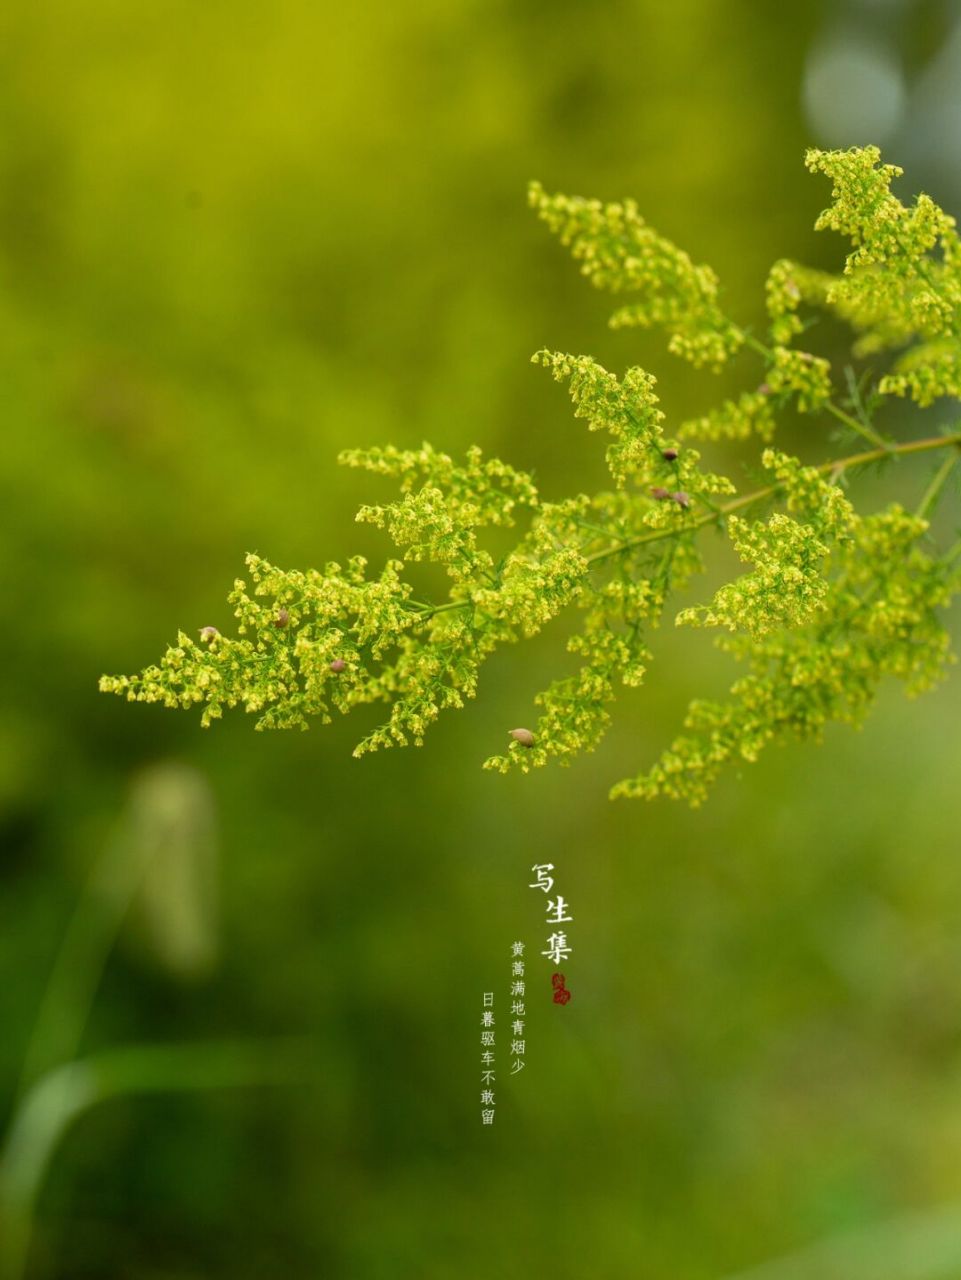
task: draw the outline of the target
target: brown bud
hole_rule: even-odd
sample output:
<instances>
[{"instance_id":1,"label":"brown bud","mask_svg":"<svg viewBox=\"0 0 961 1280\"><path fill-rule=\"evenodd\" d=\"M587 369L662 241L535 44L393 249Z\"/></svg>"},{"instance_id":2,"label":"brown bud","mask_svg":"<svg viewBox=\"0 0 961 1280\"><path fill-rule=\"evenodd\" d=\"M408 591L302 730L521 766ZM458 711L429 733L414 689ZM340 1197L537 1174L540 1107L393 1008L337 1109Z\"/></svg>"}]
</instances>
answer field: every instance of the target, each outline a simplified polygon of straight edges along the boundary
<instances>
[{"instance_id":1,"label":"brown bud","mask_svg":"<svg viewBox=\"0 0 961 1280\"><path fill-rule=\"evenodd\" d=\"M670 495L673 500L681 507L687 509L690 505L690 497L686 492L680 491Z\"/></svg>"},{"instance_id":2,"label":"brown bud","mask_svg":"<svg viewBox=\"0 0 961 1280\"><path fill-rule=\"evenodd\" d=\"M220 635L218 629L211 624L200 629L200 635L201 639L209 642Z\"/></svg>"},{"instance_id":3,"label":"brown bud","mask_svg":"<svg viewBox=\"0 0 961 1280\"><path fill-rule=\"evenodd\" d=\"M650 494L656 499L661 500L666 500L672 496L668 489L661 487L653 487Z\"/></svg>"},{"instance_id":4,"label":"brown bud","mask_svg":"<svg viewBox=\"0 0 961 1280\"><path fill-rule=\"evenodd\" d=\"M671 462L677 459L678 455L678 450L673 448L668 448L662 451L662 458L667 461Z\"/></svg>"},{"instance_id":5,"label":"brown bud","mask_svg":"<svg viewBox=\"0 0 961 1280\"><path fill-rule=\"evenodd\" d=\"M334 673L338 673L344 670L346 666L346 662L342 659L338 658L331 661L328 668Z\"/></svg>"},{"instance_id":6,"label":"brown bud","mask_svg":"<svg viewBox=\"0 0 961 1280\"><path fill-rule=\"evenodd\" d=\"M522 746L526 748L531 748L534 743L534 736L532 732L525 728L517 728L509 731L509 735Z\"/></svg>"},{"instance_id":7,"label":"brown bud","mask_svg":"<svg viewBox=\"0 0 961 1280\"><path fill-rule=\"evenodd\" d=\"M288 625L290 618L289 611L285 608L281 608L274 620L274 627L283 628Z\"/></svg>"},{"instance_id":8,"label":"brown bud","mask_svg":"<svg viewBox=\"0 0 961 1280\"><path fill-rule=\"evenodd\" d=\"M762 382L757 389L757 394L765 396L771 394L772 389L767 382Z\"/></svg>"}]
</instances>

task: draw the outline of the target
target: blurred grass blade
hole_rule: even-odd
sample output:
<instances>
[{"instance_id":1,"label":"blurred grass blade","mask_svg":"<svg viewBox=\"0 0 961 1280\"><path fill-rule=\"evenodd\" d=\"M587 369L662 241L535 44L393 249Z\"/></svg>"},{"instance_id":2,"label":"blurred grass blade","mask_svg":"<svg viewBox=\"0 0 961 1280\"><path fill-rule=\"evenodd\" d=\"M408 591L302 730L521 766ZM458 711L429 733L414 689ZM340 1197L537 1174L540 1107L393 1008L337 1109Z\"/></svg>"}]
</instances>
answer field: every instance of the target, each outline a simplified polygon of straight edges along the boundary
<instances>
[{"instance_id":1,"label":"blurred grass blade","mask_svg":"<svg viewBox=\"0 0 961 1280\"><path fill-rule=\"evenodd\" d=\"M73 1122L91 1107L122 1095L289 1084L307 1078L312 1055L309 1043L301 1040L241 1042L204 1042L186 1045L122 1047L58 1067L44 1075L24 1096L12 1119L0 1165L0 1280L20 1280L26 1265L37 1197L56 1148Z\"/></svg>"},{"instance_id":2,"label":"blurred grass blade","mask_svg":"<svg viewBox=\"0 0 961 1280\"><path fill-rule=\"evenodd\" d=\"M896 1218L873 1227L830 1238L798 1253L768 1262L728 1278L732 1280L955 1280L961 1273L961 1206L953 1204Z\"/></svg>"},{"instance_id":3,"label":"blurred grass blade","mask_svg":"<svg viewBox=\"0 0 961 1280\"><path fill-rule=\"evenodd\" d=\"M126 916L136 902L146 943L178 975L207 971L216 957L215 909L216 847L214 806L207 783L196 769L174 762L165 762L145 770L134 779L127 805L104 852L97 861L67 927L42 1000L21 1073L20 1093L44 1072L75 1057L101 974Z\"/></svg>"}]
</instances>

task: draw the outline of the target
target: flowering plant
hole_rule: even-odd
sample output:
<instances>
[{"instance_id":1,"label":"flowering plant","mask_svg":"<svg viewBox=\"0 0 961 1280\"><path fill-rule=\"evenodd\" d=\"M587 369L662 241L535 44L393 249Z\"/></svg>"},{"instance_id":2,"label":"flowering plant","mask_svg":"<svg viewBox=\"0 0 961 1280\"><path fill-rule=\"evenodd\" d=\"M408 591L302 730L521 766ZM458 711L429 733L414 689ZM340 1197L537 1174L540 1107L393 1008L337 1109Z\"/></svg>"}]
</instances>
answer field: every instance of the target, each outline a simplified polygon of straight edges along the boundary
<instances>
[{"instance_id":1,"label":"flowering plant","mask_svg":"<svg viewBox=\"0 0 961 1280\"><path fill-rule=\"evenodd\" d=\"M485 763L499 772L567 762L602 738L618 686L641 684L651 657L644 636L703 565L698 536L709 526L725 530L746 570L705 603L676 613L676 625L711 628L745 670L724 701L693 700L682 732L650 768L613 786L612 796L679 797L697 805L727 762L753 761L767 744L793 737L817 739L829 722L861 722L884 676L895 675L915 694L937 681L951 655L942 612L961 584L961 539L942 549L930 537L930 517L960 457L961 429L897 440L875 421L890 397L906 397L924 409L937 398L961 396L961 245L952 219L924 194L906 207L889 189L899 171L869 147L845 152L808 152L807 167L832 179L832 201L815 225L843 233L853 246L839 275L779 260L766 280L768 332L764 341L722 312L717 276L647 226L632 201L609 204L530 189L530 204L595 286L623 296L611 325L662 328L670 351L698 366L718 369L745 351L762 361L761 381L702 417L668 428L649 372L631 367L620 378L587 356L541 351L532 358L566 386L577 417L605 437L611 489L545 501L528 475L473 448L462 462L432 448L345 450L340 461L399 482L395 501L361 508L356 518L385 530L399 553L375 574L361 557L316 571L282 570L253 554L229 598L239 625L234 638L204 626L196 640L181 632L159 663L136 676L103 676L102 690L171 707L201 706L204 726L235 705L257 716L257 728L301 727L371 702L385 705L387 718L355 748L355 754L421 741L440 712L476 695L480 667L497 647L533 636L562 611L577 611L581 620L568 645L580 665L538 694L539 717L533 728L512 730L508 749ZM857 512L848 495L850 480L863 468L930 451L941 463L912 510L896 502L870 513ZM852 326L855 357L894 355L875 384L848 373L843 393L829 361L796 346L815 308L832 313ZM839 456L810 466L772 445L780 412L791 404L802 414L832 418ZM706 470L692 441L758 440L764 482L742 494L728 477ZM449 583L443 599L422 600L405 574L411 561L440 565ZM524 525L512 550L497 559L484 543L485 529Z\"/></svg>"}]
</instances>

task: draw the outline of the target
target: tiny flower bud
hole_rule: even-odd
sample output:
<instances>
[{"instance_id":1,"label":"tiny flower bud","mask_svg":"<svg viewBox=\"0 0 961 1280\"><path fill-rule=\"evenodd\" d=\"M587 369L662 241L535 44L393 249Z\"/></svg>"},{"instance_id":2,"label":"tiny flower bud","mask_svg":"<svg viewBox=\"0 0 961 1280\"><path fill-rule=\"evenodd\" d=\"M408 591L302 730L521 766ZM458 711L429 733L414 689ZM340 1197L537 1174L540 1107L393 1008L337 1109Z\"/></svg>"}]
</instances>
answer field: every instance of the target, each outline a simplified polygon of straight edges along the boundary
<instances>
[{"instance_id":1,"label":"tiny flower bud","mask_svg":"<svg viewBox=\"0 0 961 1280\"><path fill-rule=\"evenodd\" d=\"M670 495L673 500L680 506L686 510L690 505L690 497L686 492L680 491Z\"/></svg>"},{"instance_id":2,"label":"tiny flower bud","mask_svg":"<svg viewBox=\"0 0 961 1280\"><path fill-rule=\"evenodd\" d=\"M200 629L200 635L201 639L209 642L220 634L217 628L211 625L209 625Z\"/></svg>"},{"instance_id":3,"label":"tiny flower bud","mask_svg":"<svg viewBox=\"0 0 961 1280\"><path fill-rule=\"evenodd\" d=\"M534 742L534 736L531 731L525 728L518 728L509 731L509 735L517 742L526 748L532 747Z\"/></svg>"},{"instance_id":4,"label":"tiny flower bud","mask_svg":"<svg viewBox=\"0 0 961 1280\"><path fill-rule=\"evenodd\" d=\"M274 620L274 627L283 628L288 625L290 616L288 610L285 608L281 608Z\"/></svg>"},{"instance_id":5,"label":"tiny flower bud","mask_svg":"<svg viewBox=\"0 0 961 1280\"><path fill-rule=\"evenodd\" d=\"M800 290L795 282L790 279L786 281L784 286L786 294L793 300L797 300L801 298Z\"/></svg>"},{"instance_id":6,"label":"tiny flower bud","mask_svg":"<svg viewBox=\"0 0 961 1280\"><path fill-rule=\"evenodd\" d=\"M672 495L666 488L660 487L656 487L651 489L651 494L655 499L662 500L669 499Z\"/></svg>"},{"instance_id":7,"label":"tiny flower bud","mask_svg":"<svg viewBox=\"0 0 961 1280\"><path fill-rule=\"evenodd\" d=\"M757 394L765 396L771 394L771 386L766 382L762 382L757 389Z\"/></svg>"},{"instance_id":8,"label":"tiny flower bud","mask_svg":"<svg viewBox=\"0 0 961 1280\"><path fill-rule=\"evenodd\" d=\"M346 666L346 662L342 659L338 658L331 661L328 668L334 673L338 673L344 670Z\"/></svg>"},{"instance_id":9,"label":"tiny flower bud","mask_svg":"<svg viewBox=\"0 0 961 1280\"><path fill-rule=\"evenodd\" d=\"M668 448L662 451L662 458L665 460L670 462L676 460L678 456L678 450L673 448Z\"/></svg>"}]
</instances>

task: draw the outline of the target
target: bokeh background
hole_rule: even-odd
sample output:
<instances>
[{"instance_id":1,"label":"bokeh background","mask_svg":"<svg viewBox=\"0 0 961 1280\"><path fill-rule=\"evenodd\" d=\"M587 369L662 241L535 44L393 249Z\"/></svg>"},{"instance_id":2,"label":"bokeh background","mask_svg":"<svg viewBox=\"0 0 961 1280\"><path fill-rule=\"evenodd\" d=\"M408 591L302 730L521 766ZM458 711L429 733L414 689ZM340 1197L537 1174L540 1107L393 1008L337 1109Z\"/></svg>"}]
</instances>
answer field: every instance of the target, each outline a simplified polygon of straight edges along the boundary
<instances>
[{"instance_id":1,"label":"bokeh background","mask_svg":"<svg viewBox=\"0 0 961 1280\"><path fill-rule=\"evenodd\" d=\"M473 442L535 472L549 496L604 483L600 450L529 355L542 344L653 369L672 420L706 409L751 374L693 374L651 336L607 331L610 300L591 291L525 207L525 182L611 199L632 194L652 224L719 270L733 314L760 323L767 266L784 254L833 267L842 247L810 230L828 193L802 170L805 145L877 142L908 171L904 194L923 188L961 212L961 6L943 2L774 5L755 0L484 1L223 3L12 0L0 9L0 374L3 529L0 926L1 1268L6 1280L197 1280L581 1277L929 1280L961 1276L961 791L961 680L913 704L887 689L867 731L775 753L722 785L704 810L608 802L607 785L647 764L672 735L690 695L724 688L732 673L699 635L659 634L648 687L622 699L604 747L569 770L502 779L479 770L563 660L563 626L491 662L477 703L437 724L424 749L351 760L359 717L304 734L257 735L241 713L205 733L196 719L99 695L99 674L141 669L183 628L230 625L224 598L249 549L289 568L388 549L352 512L388 490L334 464L341 446L429 441L453 453ZM479 1124L479 993L506 993L512 940L532 950L526 1071L499 1082L494 1128ZM573 910L570 1006L549 1003L541 897L525 887L534 862L549 861ZM827 455L825 425L804 421L785 438L810 461ZM927 475L914 463L896 474L908 501ZM736 475L741 455L716 453Z\"/></svg>"}]
</instances>

